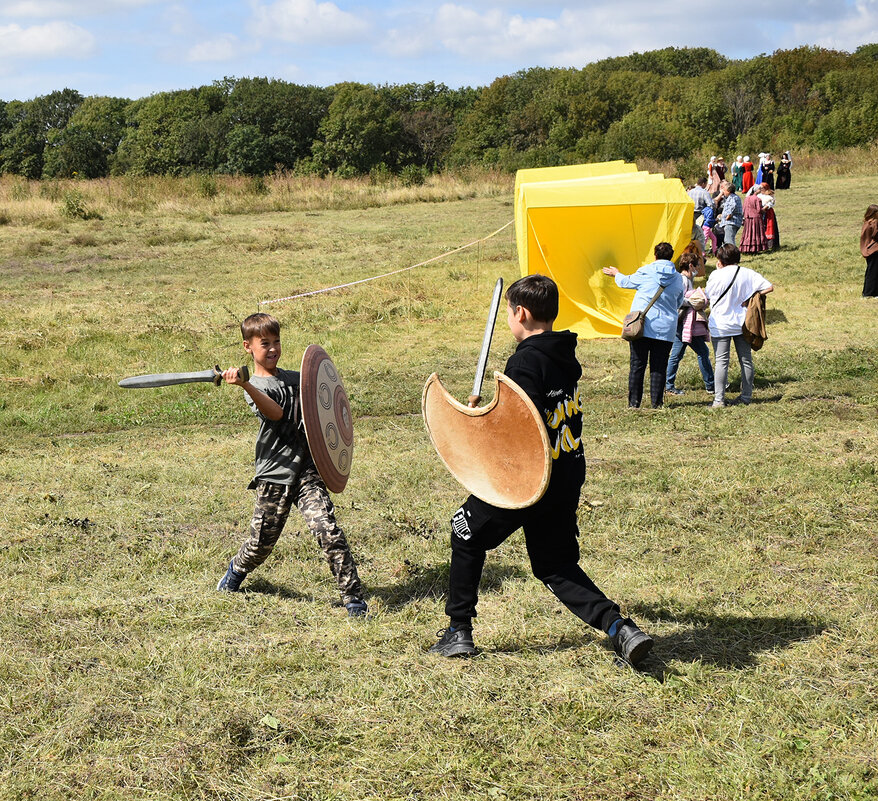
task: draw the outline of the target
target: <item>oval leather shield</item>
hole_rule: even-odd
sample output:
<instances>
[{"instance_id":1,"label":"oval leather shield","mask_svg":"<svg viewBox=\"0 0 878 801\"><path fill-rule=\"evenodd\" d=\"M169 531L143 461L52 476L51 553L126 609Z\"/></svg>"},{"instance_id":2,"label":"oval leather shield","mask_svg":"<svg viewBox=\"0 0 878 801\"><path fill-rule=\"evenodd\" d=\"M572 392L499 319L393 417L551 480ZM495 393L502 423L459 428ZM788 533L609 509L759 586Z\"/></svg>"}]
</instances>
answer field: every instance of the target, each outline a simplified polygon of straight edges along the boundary
<instances>
[{"instance_id":1,"label":"oval leather shield","mask_svg":"<svg viewBox=\"0 0 878 801\"><path fill-rule=\"evenodd\" d=\"M317 470L331 492L341 492L346 485L350 473L353 450L353 428L351 411L347 395L337 370L325 350L317 345L309 345L303 354L301 368L300 396L302 415L309 449Z\"/></svg>"},{"instance_id":2,"label":"oval leather shield","mask_svg":"<svg viewBox=\"0 0 878 801\"><path fill-rule=\"evenodd\" d=\"M525 508L535 503L543 496L549 483L552 461L549 439L540 414L524 391L513 381L499 372L494 372L495 392L493 400L485 406L474 409L458 402L444 387L436 374L431 375L425 386L422 399L422 411L426 427L434 447L451 474L473 495L497 507L509 509Z\"/></svg>"}]
</instances>

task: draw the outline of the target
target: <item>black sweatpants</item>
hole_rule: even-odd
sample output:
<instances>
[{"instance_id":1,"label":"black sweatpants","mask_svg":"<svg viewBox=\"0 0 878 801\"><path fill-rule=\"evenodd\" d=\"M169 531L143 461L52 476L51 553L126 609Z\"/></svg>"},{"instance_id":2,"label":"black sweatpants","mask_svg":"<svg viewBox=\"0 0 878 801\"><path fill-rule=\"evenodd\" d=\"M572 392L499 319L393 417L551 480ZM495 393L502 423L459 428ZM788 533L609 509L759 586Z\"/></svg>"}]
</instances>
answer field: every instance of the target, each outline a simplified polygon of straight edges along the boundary
<instances>
[{"instance_id":1,"label":"black sweatpants","mask_svg":"<svg viewBox=\"0 0 878 801\"><path fill-rule=\"evenodd\" d=\"M551 491L532 507L520 510L499 509L471 495L452 517L451 545L452 549L449 588L446 612L453 625L470 625L477 612L478 590L487 551L497 547L519 528L524 528L525 541L533 572L574 614L593 627L606 632L615 621L621 617L618 606L604 595L579 566L578 528L576 518L579 490L552 493Z\"/></svg>"}]
</instances>

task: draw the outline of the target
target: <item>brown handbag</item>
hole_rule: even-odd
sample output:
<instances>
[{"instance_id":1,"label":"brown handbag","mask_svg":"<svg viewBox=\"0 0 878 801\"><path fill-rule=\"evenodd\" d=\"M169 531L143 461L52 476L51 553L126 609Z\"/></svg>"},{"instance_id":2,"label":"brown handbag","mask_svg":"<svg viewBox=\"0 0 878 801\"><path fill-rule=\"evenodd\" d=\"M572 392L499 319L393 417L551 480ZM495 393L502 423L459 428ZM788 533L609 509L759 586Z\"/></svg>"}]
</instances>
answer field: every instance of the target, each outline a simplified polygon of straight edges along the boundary
<instances>
[{"instance_id":1,"label":"brown handbag","mask_svg":"<svg viewBox=\"0 0 878 801\"><path fill-rule=\"evenodd\" d=\"M661 286L647 306L642 310L629 312L623 319L621 338L627 341L632 341L642 338L644 334L645 322L646 314L662 293L665 287Z\"/></svg>"}]
</instances>

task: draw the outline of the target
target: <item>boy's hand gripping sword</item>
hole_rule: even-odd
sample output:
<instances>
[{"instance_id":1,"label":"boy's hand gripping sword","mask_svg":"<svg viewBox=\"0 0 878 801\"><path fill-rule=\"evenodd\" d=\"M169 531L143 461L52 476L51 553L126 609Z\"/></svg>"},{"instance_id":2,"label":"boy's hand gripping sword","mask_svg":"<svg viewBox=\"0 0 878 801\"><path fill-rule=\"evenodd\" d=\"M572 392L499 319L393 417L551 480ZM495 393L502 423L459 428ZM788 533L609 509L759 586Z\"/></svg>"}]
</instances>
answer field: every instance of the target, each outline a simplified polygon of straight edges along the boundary
<instances>
[{"instance_id":1,"label":"boy's hand gripping sword","mask_svg":"<svg viewBox=\"0 0 878 801\"><path fill-rule=\"evenodd\" d=\"M482 345L477 364L472 393L468 399L468 404L472 407L476 407L481 400L481 391L497 315L502 295L503 281L502 277L497 279L483 337Z\"/></svg>"},{"instance_id":2,"label":"boy's hand gripping sword","mask_svg":"<svg viewBox=\"0 0 878 801\"><path fill-rule=\"evenodd\" d=\"M218 364L214 368L197 372L154 374L129 377L118 382L119 386L125 388L144 388L159 387L190 383L208 382L218 386L222 383L222 371ZM249 380L249 368L245 365L238 368L240 378L244 382Z\"/></svg>"}]
</instances>

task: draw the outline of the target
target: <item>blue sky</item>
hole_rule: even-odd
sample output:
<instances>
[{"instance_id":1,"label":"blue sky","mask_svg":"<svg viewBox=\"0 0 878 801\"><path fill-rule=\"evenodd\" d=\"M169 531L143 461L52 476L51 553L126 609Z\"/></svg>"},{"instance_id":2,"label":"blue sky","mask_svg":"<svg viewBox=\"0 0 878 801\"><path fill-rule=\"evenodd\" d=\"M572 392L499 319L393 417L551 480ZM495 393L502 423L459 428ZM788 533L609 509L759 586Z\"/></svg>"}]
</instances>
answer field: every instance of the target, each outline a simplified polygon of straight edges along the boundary
<instances>
[{"instance_id":1,"label":"blue sky","mask_svg":"<svg viewBox=\"0 0 878 801\"><path fill-rule=\"evenodd\" d=\"M878 0L740 0L730 3L607 0L516 2L512 0L477 0L382 2L371 0L99 0L0 0L0 99L26 99L68 86L84 94L137 98L159 91L199 86L227 76L246 77L261 76L324 86L349 79L369 83L441 82L453 87L486 85L496 77L532 66L581 66L602 58L670 46L707 46L735 59L807 44L852 51L861 44L878 41Z\"/></svg>"}]
</instances>

